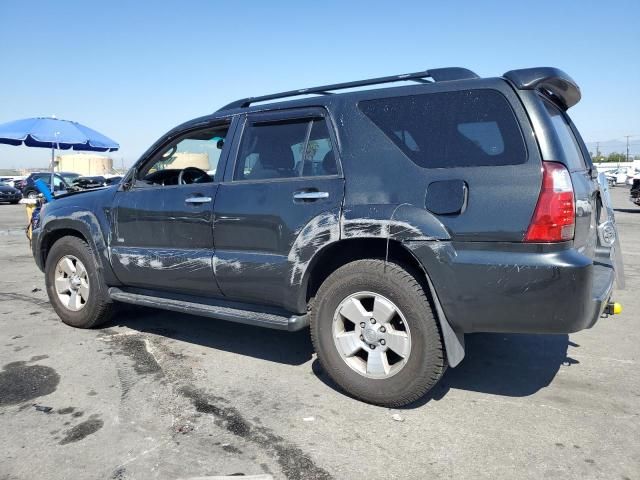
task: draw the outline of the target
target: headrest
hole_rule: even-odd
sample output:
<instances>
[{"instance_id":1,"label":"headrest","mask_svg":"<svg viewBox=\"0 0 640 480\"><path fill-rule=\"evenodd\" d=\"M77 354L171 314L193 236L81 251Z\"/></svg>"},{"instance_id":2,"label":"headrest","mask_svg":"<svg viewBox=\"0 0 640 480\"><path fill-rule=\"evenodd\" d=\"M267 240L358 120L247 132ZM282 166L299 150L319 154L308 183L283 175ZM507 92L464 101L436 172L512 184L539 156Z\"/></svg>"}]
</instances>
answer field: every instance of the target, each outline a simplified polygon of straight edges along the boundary
<instances>
[{"instance_id":1,"label":"headrest","mask_svg":"<svg viewBox=\"0 0 640 480\"><path fill-rule=\"evenodd\" d=\"M275 143L271 143L264 146L259 152L259 159L262 169L289 170L293 169L295 163L293 153L289 145Z\"/></svg>"},{"instance_id":2,"label":"headrest","mask_svg":"<svg viewBox=\"0 0 640 480\"><path fill-rule=\"evenodd\" d=\"M328 175L333 175L337 174L337 166L335 156L332 149L324 155L322 162L322 166L325 174Z\"/></svg>"}]
</instances>

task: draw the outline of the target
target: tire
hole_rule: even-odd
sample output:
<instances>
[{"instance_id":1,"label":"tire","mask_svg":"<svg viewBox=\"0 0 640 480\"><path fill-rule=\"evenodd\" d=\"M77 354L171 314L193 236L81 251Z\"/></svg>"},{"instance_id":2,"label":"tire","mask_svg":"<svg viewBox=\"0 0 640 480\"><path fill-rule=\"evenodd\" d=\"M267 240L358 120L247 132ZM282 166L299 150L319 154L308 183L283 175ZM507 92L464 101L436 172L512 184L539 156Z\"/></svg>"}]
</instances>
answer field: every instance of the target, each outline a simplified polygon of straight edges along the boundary
<instances>
[{"instance_id":1,"label":"tire","mask_svg":"<svg viewBox=\"0 0 640 480\"><path fill-rule=\"evenodd\" d=\"M13 201L9 202L14 205L19 203L19 200L15 200Z\"/></svg>"},{"instance_id":2,"label":"tire","mask_svg":"<svg viewBox=\"0 0 640 480\"><path fill-rule=\"evenodd\" d=\"M93 328L109 320L114 310L114 305L107 293L108 288L99 273L96 266L96 260L89 245L82 239L72 236L66 236L55 242L50 250L45 263L45 280L47 292L52 306L62 321L68 325L79 328ZM75 272L85 279L79 281L80 287L86 285L86 290L82 291L86 299L81 298L79 302L74 301L72 305L65 305L66 294L59 295L60 285L64 283L61 276L68 274L58 268L62 259L70 259L74 263ZM82 297L81 291L76 288L78 296ZM69 297L71 300L71 290L69 290ZM56 283L56 279L61 280L60 283ZM70 280L69 284L75 283ZM79 308L73 310L74 306Z\"/></svg>"},{"instance_id":3,"label":"tire","mask_svg":"<svg viewBox=\"0 0 640 480\"><path fill-rule=\"evenodd\" d=\"M321 286L311 306L310 316L311 338L321 366L336 383L349 394L368 403L390 407L403 406L420 398L438 382L445 370L445 355L438 325L430 303L422 286L413 275L399 265L381 260L368 259L355 261L339 268L328 277ZM351 302L363 306L364 310L357 310L359 314L365 310L372 318L374 311L383 312L383 308L372 307L376 302L397 308L397 312L390 323L366 318L359 325L366 325L358 330L358 321L345 320L344 312L353 312L348 308ZM370 369L370 356L376 353L369 342L372 338L377 339L377 355L387 356L387 364L376 374L378 367ZM409 352L402 358L391 351L392 338L383 343L379 338L390 334L402 336L402 350ZM340 350L339 341L333 337L350 336L349 349L361 348L354 356ZM351 322L354 326L355 337L348 329ZM390 366L392 356L398 361ZM388 325L383 334L381 325ZM403 325L407 327L406 333L402 334ZM362 343L355 347L353 341ZM370 293L374 300L367 298ZM379 330L366 330L375 327Z\"/></svg>"},{"instance_id":4,"label":"tire","mask_svg":"<svg viewBox=\"0 0 640 480\"><path fill-rule=\"evenodd\" d=\"M38 192L35 190L29 190L24 193L24 196L29 199L36 199L38 196Z\"/></svg>"}]
</instances>

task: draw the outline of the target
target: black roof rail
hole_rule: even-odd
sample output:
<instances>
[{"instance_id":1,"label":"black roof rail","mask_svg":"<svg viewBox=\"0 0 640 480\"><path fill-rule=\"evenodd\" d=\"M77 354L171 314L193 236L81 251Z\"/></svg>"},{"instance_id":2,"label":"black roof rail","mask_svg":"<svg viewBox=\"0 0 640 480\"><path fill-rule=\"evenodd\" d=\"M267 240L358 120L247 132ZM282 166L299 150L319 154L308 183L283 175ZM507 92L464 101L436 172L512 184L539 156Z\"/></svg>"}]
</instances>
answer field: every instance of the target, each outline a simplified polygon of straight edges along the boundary
<instances>
[{"instance_id":1,"label":"black roof rail","mask_svg":"<svg viewBox=\"0 0 640 480\"><path fill-rule=\"evenodd\" d=\"M429 83L425 79L429 78L434 82L480 78L476 74L468 69L457 67L452 67L448 68L441 68L412 73L367 79L355 81L294 90L262 96L245 98L234 101L219 109L219 111L241 108L246 108L254 103L290 97L312 94L329 95L335 90L347 89L365 86L381 84L404 81L413 81L421 83Z\"/></svg>"},{"instance_id":2,"label":"black roof rail","mask_svg":"<svg viewBox=\"0 0 640 480\"><path fill-rule=\"evenodd\" d=\"M507 72L502 76L510 81L517 88L523 90L537 90L544 94L565 110L569 109L580 101L581 97L581 92L579 87L575 81L567 74L563 71L559 69L551 67L535 67L526 69L512 70Z\"/></svg>"}]
</instances>

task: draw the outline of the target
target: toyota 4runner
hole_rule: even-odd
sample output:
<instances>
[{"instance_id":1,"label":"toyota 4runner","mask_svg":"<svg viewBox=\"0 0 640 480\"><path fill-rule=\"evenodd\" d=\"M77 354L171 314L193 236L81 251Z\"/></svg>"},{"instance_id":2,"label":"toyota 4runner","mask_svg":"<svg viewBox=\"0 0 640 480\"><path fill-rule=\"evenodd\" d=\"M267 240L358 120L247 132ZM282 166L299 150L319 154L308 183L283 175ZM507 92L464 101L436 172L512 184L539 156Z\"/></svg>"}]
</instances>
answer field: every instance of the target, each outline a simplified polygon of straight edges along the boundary
<instances>
[{"instance_id":1,"label":"toyota 4runner","mask_svg":"<svg viewBox=\"0 0 640 480\"><path fill-rule=\"evenodd\" d=\"M510 71L497 78L481 78L464 68L444 68L242 99L171 130L145 152L119 185L62 196L45 205L33 225L33 254L46 279L47 292L54 309L66 324L84 329L106 322L118 301L290 331L308 327L321 365L337 384L353 396L378 405L397 406L417 400L439 380L447 366L455 366L463 359L465 332L569 333L592 327L601 315L614 312L610 302L615 276L622 283L622 267L616 229L605 181L599 181L584 143L566 111L581 99L579 86L563 71L545 67Z\"/></svg>"}]
</instances>

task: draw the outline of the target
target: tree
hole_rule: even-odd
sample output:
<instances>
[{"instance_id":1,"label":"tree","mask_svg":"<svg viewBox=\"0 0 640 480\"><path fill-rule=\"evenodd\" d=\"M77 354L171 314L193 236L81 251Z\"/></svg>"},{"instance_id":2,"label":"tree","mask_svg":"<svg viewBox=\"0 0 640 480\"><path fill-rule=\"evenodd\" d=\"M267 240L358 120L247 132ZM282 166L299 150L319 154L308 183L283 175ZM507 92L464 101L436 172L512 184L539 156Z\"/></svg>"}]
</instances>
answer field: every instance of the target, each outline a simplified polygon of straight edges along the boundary
<instances>
[{"instance_id":1,"label":"tree","mask_svg":"<svg viewBox=\"0 0 640 480\"><path fill-rule=\"evenodd\" d=\"M621 162L625 162L626 160L626 155L622 153L612 152L606 157L606 161L609 162L614 162L616 163Z\"/></svg>"}]
</instances>

